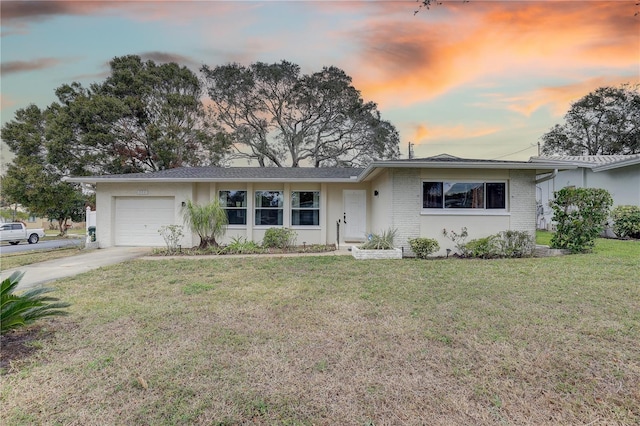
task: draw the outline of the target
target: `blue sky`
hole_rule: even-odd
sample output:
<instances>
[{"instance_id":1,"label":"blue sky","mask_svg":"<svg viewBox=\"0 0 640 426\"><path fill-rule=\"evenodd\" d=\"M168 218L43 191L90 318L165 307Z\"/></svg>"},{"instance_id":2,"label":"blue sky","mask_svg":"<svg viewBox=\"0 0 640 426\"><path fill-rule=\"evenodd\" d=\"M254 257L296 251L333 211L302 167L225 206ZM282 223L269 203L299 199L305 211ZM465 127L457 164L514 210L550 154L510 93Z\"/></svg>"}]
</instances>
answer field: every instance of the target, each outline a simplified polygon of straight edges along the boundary
<instances>
[{"instance_id":1,"label":"blue sky","mask_svg":"<svg viewBox=\"0 0 640 426\"><path fill-rule=\"evenodd\" d=\"M16 110L32 103L44 108L55 100L54 89L67 82L78 81L85 85L105 79L110 58L131 54L160 62L173 60L198 72L200 65L214 66L234 61L247 65L255 61L276 62L284 59L299 64L304 72L313 72L332 64L345 70L367 101L377 102L383 116L397 127L402 138L401 151L406 157L408 141L415 143L415 155L421 157L445 153L470 158L525 160L536 153L539 136L560 120L571 103L601 85L640 84L640 18L635 0L605 1L450 1L415 14L416 2L409 0L383 1L49 1L2 1L1 33L1 124L13 119Z\"/></svg>"}]
</instances>

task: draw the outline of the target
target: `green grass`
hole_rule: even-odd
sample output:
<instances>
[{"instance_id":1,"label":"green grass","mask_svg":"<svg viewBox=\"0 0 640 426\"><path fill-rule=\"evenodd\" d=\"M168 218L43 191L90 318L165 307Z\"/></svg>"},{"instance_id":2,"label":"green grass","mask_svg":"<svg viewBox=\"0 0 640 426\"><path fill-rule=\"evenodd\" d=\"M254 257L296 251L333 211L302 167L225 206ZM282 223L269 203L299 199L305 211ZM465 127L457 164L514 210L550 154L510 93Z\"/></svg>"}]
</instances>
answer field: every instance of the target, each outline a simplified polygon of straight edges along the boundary
<instances>
[{"instance_id":1,"label":"green grass","mask_svg":"<svg viewBox=\"0 0 640 426\"><path fill-rule=\"evenodd\" d=\"M39 334L36 354L9 362L0 389L2 417L5 424L41 423L52 424L355 424L638 424L640 420L640 371L638 367L638 343L640 339L640 241L598 240L593 253L560 257L500 260L466 260L456 259L357 261L345 256L145 260L100 269L59 283L61 300L71 301L70 316L45 323L49 334Z\"/></svg>"},{"instance_id":2,"label":"green grass","mask_svg":"<svg viewBox=\"0 0 640 426\"><path fill-rule=\"evenodd\" d=\"M543 245L550 245L550 242L553 235L553 232L552 232L540 230L536 231L536 244Z\"/></svg>"},{"instance_id":3,"label":"green grass","mask_svg":"<svg viewBox=\"0 0 640 426\"><path fill-rule=\"evenodd\" d=\"M15 268L22 266L45 261L59 259L80 254L82 249L77 247L65 247L61 248L43 251L29 251L7 254L3 254L0 260L0 269L5 270Z\"/></svg>"}]
</instances>

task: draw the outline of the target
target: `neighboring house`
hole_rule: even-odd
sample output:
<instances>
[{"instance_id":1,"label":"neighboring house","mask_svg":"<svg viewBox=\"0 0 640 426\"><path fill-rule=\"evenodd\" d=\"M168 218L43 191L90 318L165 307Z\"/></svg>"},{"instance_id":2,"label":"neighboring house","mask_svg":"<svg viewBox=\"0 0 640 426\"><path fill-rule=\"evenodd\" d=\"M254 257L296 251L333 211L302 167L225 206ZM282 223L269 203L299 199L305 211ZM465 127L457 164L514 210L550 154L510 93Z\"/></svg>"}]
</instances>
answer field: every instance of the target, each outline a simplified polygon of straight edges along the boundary
<instances>
[{"instance_id":1,"label":"neighboring house","mask_svg":"<svg viewBox=\"0 0 640 426\"><path fill-rule=\"evenodd\" d=\"M365 169L343 168L299 168L201 167L173 169L149 173L69 178L73 182L83 182L96 184L97 236L100 247L119 246L163 246L164 242L157 230L163 225L182 223L181 207L188 199L201 204L219 198L228 212L229 226L223 243L234 237L242 237L258 242L262 240L266 228L283 226L296 230L298 244L338 244L342 246L363 241L367 235L393 228L397 230L396 245L408 251L408 238L425 237L437 239L442 249L453 248L453 243L442 235L443 229L460 231L462 227L468 228L470 240L506 230L519 230L534 234L536 227L535 179L537 174L552 172L557 166L543 163L462 159L444 154L422 159L375 161ZM185 227L185 236L180 244L185 247L196 246L200 240Z\"/></svg>"},{"instance_id":2,"label":"neighboring house","mask_svg":"<svg viewBox=\"0 0 640 426\"><path fill-rule=\"evenodd\" d=\"M552 222L553 212L548 203L554 199L554 192L566 187L589 188L600 188L608 190L613 199L613 206L624 205L633 205L640 206L640 153L631 155L603 155L581 156L547 156L533 157L529 160L535 163L554 164L561 168L569 166L576 167L572 170L559 171L554 175L548 175L546 181L543 175L538 176L539 183L537 185L537 193L536 198L538 205L537 227L541 229L551 229L553 226Z\"/></svg>"}]
</instances>

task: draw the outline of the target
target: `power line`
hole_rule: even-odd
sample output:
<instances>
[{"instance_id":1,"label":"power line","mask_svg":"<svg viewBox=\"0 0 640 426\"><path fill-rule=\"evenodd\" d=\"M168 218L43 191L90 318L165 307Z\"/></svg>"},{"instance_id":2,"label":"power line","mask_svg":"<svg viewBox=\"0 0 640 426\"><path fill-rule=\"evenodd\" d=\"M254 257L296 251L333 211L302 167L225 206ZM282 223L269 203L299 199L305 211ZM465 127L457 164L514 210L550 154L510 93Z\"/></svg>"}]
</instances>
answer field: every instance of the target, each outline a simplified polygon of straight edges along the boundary
<instances>
[{"instance_id":1,"label":"power line","mask_svg":"<svg viewBox=\"0 0 640 426\"><path fill-rule=\"evenodd\" d=\"M523 152L537 146L532 144L528 147L518 151L507 154L493 158L490 160L495 160L510 156L516 154Z\"/></svg>"}]
</instances>

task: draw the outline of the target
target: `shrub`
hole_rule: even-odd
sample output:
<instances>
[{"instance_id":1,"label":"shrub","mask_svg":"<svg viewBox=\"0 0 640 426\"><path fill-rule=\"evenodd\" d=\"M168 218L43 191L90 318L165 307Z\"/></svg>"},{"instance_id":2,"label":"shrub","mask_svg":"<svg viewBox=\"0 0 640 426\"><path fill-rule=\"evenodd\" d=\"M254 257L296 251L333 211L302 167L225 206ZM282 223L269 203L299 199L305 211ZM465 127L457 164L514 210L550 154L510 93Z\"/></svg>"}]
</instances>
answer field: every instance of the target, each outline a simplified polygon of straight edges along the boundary
<instances>
[{"instance_id":1,"label":"shrub","mask_svg":"<svg viewBox=\"0 0 640 426\"><path fill-rule=\"evenodd\" d=\"M368 239L360 248L367 250L390 250L394 248L394 240L397 233L397 229L388 229L390 230L384 231L380 234L371 234Z\"/></svg>"},{"instance_id":2,"label":"shrub","mask_svg":"<svg viewBox=\"0 0 640 426\"><path fill-rule=\"evenodd\" d=\"M614 233L620 238L640 238L640 207L631 205L622 205L614 208L611 215L614 222L613 227Z\"/></svg>"},{"instance_id":3,"label":"shrub","mask_svg":"<svg viewBox=\"0 0 640 426\"><path fill-rule=\"evenodd\" d=\"M498 242L499 238L496 234L486 237L472 240L466 243L465 246L466 256L477 258L482 258L486 259L500 257L500 247Z\"/></svg>"},{"instance_id":4,"label":"shrub","mask_svg":"<svg viewBox=\"0 0 640 426\"><path fill-rule=\"evenodd\" d=\"M265 249L257 243L253 241L249 241L244 237L234 237L231 241L222 251L223 254L251 254L262 253Z\"/></svg>"},{"instance_id":5,"label":"shrub","mask_svg":"<svg viewBox=\"0 0 640 426\"><path fill-rule=\"evenodd\" d=\"M502 257L517 258L532 256L535 248L535 238L527 232L523 231L506 230L499 233L497 241L499 248Z\"/></svg>"},{"instance_id":6,"label":"shrub","mask_svg":"<svg viewBox=\"0 0 640 426\"><path fill-rule=\"evenodd\" d=\"M19 295L14 293L23 275L21 272L15 272L10 276L2 281L0 289L0 333L4 334L6 331L24 326L30 324L39 319L51 316L63 316L68 314L68 311L61 310L71 305L65 302L58 302L59 299L45 295L55 290L51 288L39 287L28 290Z\"/></svg>"},{"instance_id":7,"label":"shrub","mask_svg":"<svg viewBox=\"0 0 640 426\"><path fill-rule=\"evenodd\" d=\"M413 239L409 239L408 242L412 250L415 254L417 258L426 259L430 255L438 251L440 247L437 241L433 239L425 238L415 238Z\"/></svg>"},{"instance_id":8,"label":"shrub","mask_svg":"<svg viewBox=\"0 0 640 426\"><path fill-rule=\"evenodd\" d=\"M296 244L297 234L294 230L287 228L270 228L265 231L265 234L262 242L262 246L266 248L277 248L285 250L295 245Z\"/></svg>"},{"instance_id":9,"label":"shrub","mask_svg":"<svg viewBox=\"0 0 640 426\"><path fill-rule=\"evenodd\" d=\"M183 227L179 225L165 225L160 227L158 231L163 238L167 247L167 254L171 254L176 251L179 242L184 235L183 232Z\"/></svg>"},{"instance_id":10,"label":"shrub","mask_svg":"<svg viewBox=\"0 0 640 426\"><path fill-rule=\"evenodd\" d=\"M603 230L612 202L611 195L605 189L587 188L573 188L569 187L555 192L555 198L550 204L554 212L553 220L557 223L557 229L550 244L552 248L567 249L573 252L585 252L593 248L596 238Z\"/></svg>"},{"instance_id":11,"label":"shrub","mask_svg":"<svg viewBox=\"0 0 640 426\"><path fill-rule=\"evenodd\" d=\"M452 230L447 232L447 229L443 229L442 234L446 237L450 239L454 242L456 248L461 256L466 257L470 255L469 251L466 248L466 240L468 236L468 232L466 227L462 227L459 234Z\"/></svg>"},{"instance_id":12,"label":"shrub","mask_svg":"<svg viewBox=\"0 0 640 426\"><path fill-rule=\"evenodd\" d=\"M518 258L532 255L535 248L535 243L534 239L529 233L522 231L516 231L508 230L486 237L469 241L465 246L468 256L476 258Z\"/></svg>"}]
</instances>

